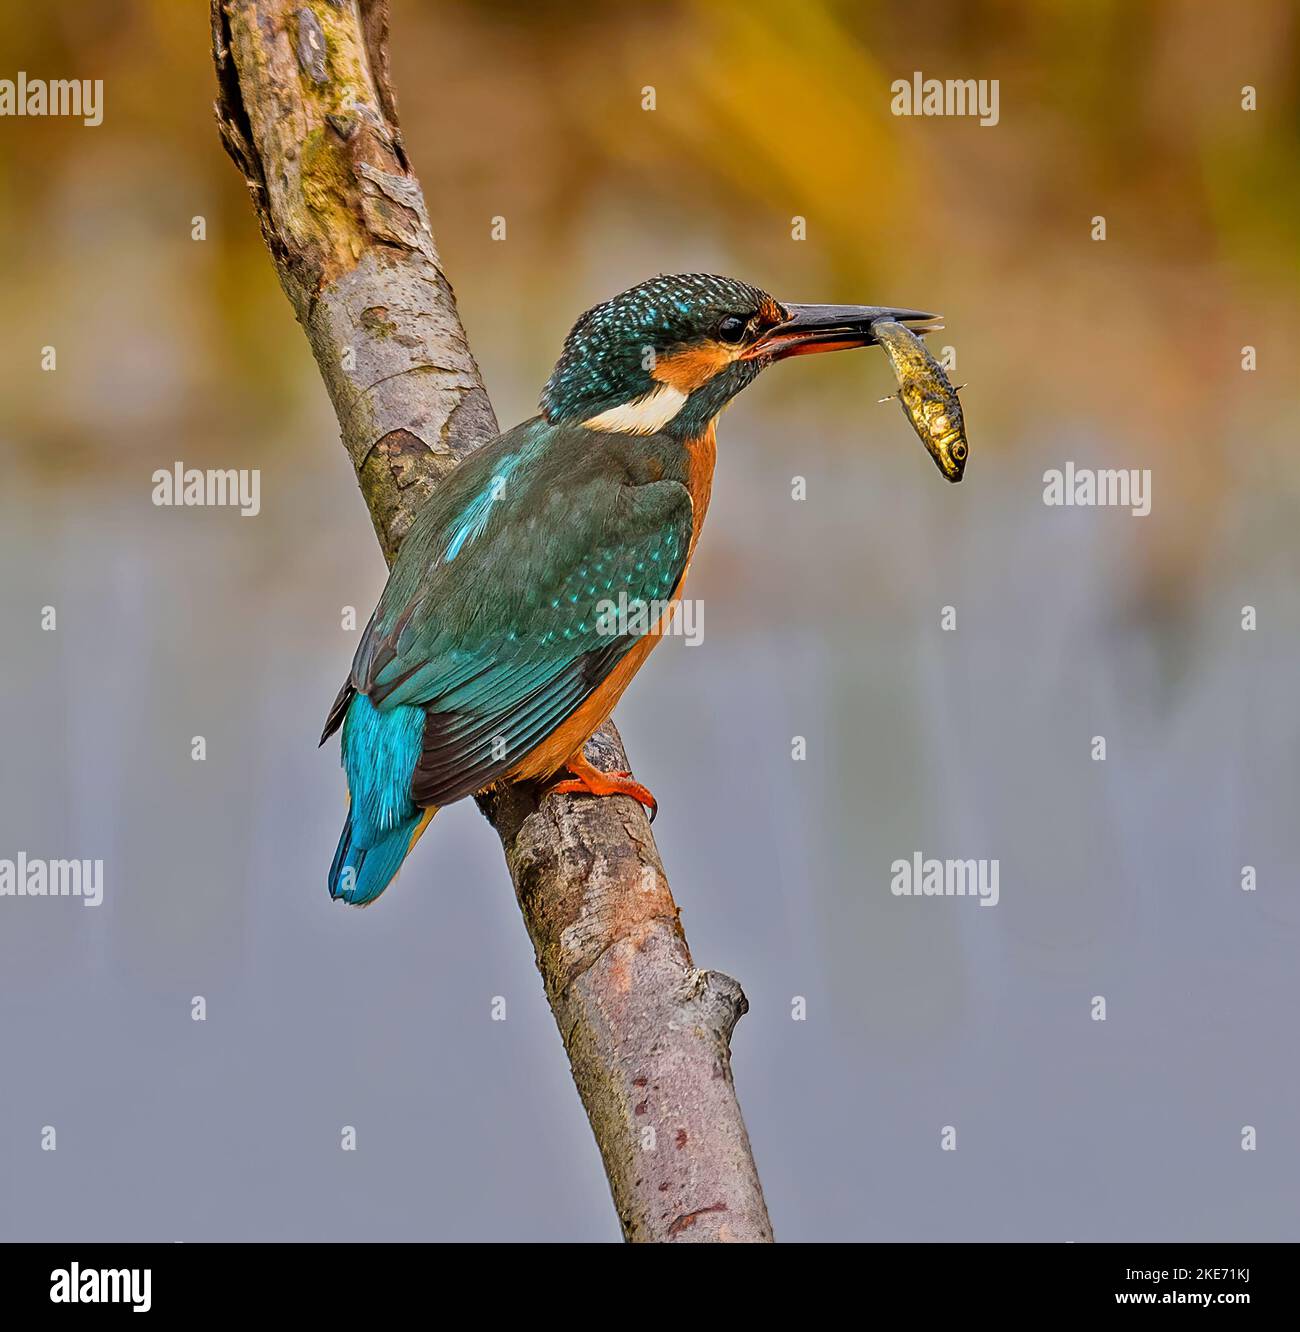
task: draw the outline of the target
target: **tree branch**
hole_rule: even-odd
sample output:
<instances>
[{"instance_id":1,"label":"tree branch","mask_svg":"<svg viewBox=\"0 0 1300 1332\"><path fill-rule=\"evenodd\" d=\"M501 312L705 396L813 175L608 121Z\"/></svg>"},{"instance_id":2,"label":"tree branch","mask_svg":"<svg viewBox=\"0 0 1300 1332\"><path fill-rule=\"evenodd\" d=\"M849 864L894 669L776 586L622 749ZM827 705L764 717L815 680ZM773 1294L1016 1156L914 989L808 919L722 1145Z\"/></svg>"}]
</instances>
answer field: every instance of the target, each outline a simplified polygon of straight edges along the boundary
<instances>
[{"instance_id":1,"label":"tree branch","mask_svg":"<svg viewBox=\"0 0 1300 1332\"><path fill-rule=\"evenodd\" d=\"M435 246L422 193L402 144L387 70L387 0L212 0L213 48L219 87L217 118L224 146L242 172L284 290L311 343L384 553L390 563L418 508L455 465L499 430ZM641 806L626 797L597 799L550 795L539 804L533 788L513 785L478 798L499 835L545 987L604 1161L624 1235L634 1241L771 1241L771 1228L731 1078L729 1038L748 1003L735 980L695 969L653 838ZM612 722L588 746L588 757L605 770L630 767Z\"/></svg>"}]
</instances>

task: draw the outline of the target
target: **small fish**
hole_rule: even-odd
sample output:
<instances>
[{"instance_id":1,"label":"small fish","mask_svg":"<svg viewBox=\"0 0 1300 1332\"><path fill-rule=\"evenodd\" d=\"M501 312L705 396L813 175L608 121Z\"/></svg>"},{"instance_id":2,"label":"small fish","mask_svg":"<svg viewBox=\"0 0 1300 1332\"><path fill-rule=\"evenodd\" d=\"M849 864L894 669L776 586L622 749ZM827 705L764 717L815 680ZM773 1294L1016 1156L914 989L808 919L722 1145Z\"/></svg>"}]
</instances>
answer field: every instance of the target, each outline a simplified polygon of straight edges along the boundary
<instances>
[{"instance_id":1,"label":"small fish","mask_svg":"<svg viewBox=\"0 0 1300 1332\"><path fill-rule=\"evenodd\" d=\"M870 325L873 337L886 353L899 385L897 397L908 420L946 478L955 483L962 479L968 452L962 409L956 391L922 340L910 328L891 320L881 320Z\"/></svg>"}]
</instances>

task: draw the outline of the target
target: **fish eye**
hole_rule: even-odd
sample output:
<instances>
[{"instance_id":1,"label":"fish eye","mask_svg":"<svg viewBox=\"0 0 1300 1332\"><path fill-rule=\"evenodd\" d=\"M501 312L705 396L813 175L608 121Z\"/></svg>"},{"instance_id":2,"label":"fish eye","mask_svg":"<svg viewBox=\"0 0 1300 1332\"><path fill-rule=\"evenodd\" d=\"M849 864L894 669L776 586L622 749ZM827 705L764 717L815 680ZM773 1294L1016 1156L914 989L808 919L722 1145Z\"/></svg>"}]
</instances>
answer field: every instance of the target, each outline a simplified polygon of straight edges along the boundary
<instances>
[{"instance_id":1,"label":"fish eye","mask_svg":"<svg viewBox=\"0 0 1300 1332\"><path fill-rule=\"evenodd\" d=\"M723 343L734 345L742 341L745 335L748 325L748 320L738 315L728 315L723 318L718 325L717 336Z\"/></svg>"},{"instance_id":2,"label":"fish eye","mask_svg":"<svg viewBox=\"0 0 1300 1332\"><path fill-rule=\"evenodd\" d=\"M967 446L961 442L957 442L952 449L952 455L955 460L959 462L963 461L967 454Z\"/></svg>"}]
</instances>

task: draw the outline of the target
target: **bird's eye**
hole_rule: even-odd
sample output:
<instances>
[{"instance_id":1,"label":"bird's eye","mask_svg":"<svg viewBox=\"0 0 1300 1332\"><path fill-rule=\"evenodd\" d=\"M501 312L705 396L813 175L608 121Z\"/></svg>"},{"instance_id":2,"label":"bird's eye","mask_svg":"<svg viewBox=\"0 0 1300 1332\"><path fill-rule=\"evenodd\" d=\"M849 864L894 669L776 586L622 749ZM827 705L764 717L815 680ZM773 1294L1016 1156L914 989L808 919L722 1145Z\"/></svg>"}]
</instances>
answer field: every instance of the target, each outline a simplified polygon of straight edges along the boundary
<instances>
[{"instance_id":1,"label":"bird's eye","mask_svg":"<svg viewBox=\"0 0 1300 1332\"><path fill-rule=\"evenodd\" d=\"M718 327L718 336L721 341L728 344L737 344L744 338L748 325L748 320L736 315L728 315L722 319Z\"/></svg>"}]
</instances>

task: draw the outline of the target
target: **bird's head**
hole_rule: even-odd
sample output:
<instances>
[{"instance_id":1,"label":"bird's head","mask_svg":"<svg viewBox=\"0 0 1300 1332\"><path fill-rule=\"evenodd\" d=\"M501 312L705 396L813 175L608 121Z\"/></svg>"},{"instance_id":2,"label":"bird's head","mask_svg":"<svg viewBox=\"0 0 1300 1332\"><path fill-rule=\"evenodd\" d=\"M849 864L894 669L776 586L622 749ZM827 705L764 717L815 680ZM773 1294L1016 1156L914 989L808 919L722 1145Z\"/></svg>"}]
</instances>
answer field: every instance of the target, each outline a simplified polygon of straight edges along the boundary
<instances>
[{"instance_id":1,"label":"bird's head","mask_svg":"<svg viewBox=\"0 0 1300 1332\"><path fill-rule=\"evenodd\" d=\"M707 274L663 275L642 283L587 311L575 324L542 394L541 409L549 421L583 423L591 428L636 434L669 433L690 439L701 434L720 410L770 363L790 356L873 344L871 323L887 317L924 332L938 317L924 312L886 307L782 304L765 292L739 280Z\"/></svg>"}]
</instances>

